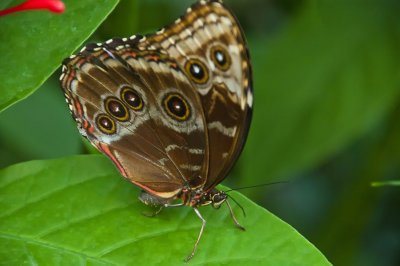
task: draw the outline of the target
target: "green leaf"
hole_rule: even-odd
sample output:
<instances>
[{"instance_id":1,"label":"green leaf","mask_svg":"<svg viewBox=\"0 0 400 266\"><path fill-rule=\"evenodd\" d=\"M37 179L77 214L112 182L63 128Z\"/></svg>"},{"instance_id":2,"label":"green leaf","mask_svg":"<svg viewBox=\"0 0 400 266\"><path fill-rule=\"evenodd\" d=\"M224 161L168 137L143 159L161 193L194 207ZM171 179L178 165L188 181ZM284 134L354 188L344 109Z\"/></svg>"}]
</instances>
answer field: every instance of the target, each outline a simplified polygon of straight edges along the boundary
<instances>
[{"instance_id":1,"label":"green leaf","mask_svg":"<svg viewBox=\"0 0 400 266\"><path fill-rule=\"evenodd\" d=\"M70 0L65 2L66 6L66 12L59 15L44 11L29 11L17 13L0 18L0 28L2 39L0 43L0 52L2 56L0 63L0 111L21 100L33 93L60 65L61 61L79 47L82 42L87 39L112 10L118 2L117 0L90 0L74 1ZM13 1L16 3L21 1Z\"/></svg>"},{"instance_id":2,"label":"green leaf","mask_svg":"<svg viewBox=\"0 0 400 266\"><path fill-rule=\"evenodd\" d=\"M167 209L154 218L145 217L141 212L150 210L137 199L137 189L118 175L115 169L104 156L91 155L44 161L33 161L11 166L0 171L0 261L6 265L133 265L138 262L146 262L146 265L179 265L190 252L200 228L200 221L189 207ZM232 196L244 206L248 216L244 219L238 207L233 208L240 221L248 230L244 232L236 229L225 206L218 210L207 207L199 208L208 223L197 253L190 263L194 265L241 265L245 263L264 265L330 265L325 257L311 244L290 226L235 191Z\"/></svg>"},{"instance_id":3,"label":"green leaf","mask_svg":"<svg viewBox=\"0 0 400 266\"><path fill-rule=\"evenodd\" d=\"M398 36L400 25L397 16L400 9L397 1L386 0L382 1L352 1L308 1L296 18L288 22L287 26L278 34L267 40L249 40L250 50L253 60L255 96L254 118L242 163L241 175L258 180L246 180L246 184L262 182L283 176L287 176L310 167L339 151L355 139L369 130L393 109L399 98L400 76L400 42Z\"/></svg>"}]
</instances>

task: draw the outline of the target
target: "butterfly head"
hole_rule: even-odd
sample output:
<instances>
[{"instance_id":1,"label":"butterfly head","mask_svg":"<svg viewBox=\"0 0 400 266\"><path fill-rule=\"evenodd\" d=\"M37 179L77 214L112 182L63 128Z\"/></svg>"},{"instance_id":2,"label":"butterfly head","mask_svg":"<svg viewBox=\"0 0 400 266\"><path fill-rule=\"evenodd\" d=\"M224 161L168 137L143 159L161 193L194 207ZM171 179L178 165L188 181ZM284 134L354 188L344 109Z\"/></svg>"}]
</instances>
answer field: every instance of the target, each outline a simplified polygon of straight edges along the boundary
<instances>
[{"instance_id":1,"label":"butterfly head","mask_svg":"<svg viewBox=\"0 0 400 266\"><path fill-rule=\"evenodd\" d=\"M223 203L227 200L228 196L225 192L221 191L214 190L213 192L215 193L211 194L211 199L212 203L211 203L214 208L218 209L221 205Z\"/></svg>"}]
</instances>

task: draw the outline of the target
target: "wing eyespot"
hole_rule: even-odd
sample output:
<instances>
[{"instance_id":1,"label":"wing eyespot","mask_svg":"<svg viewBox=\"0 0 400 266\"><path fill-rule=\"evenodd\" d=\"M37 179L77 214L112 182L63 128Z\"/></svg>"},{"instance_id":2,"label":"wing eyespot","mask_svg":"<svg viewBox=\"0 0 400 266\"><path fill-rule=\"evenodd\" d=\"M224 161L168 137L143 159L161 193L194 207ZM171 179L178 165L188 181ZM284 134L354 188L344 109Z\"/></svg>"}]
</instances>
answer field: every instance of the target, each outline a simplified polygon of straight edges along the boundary
<instances>
[{"instance_id":1,"label":"wing eyespot","mask_svg":"<svg viewBox=\"0 0 400 266\"><path fill-rule=\"evenodd\" d=\"M124 87L121 91L121 98L123 101L125 103L132 109L135 111L141 111L143 108L144 107L144 103L142 97L136 91L129 87Z\"/></svg>"},{"instance_id":2,"label":"wing eyespot","mask_svg":"<svg viewBox=\"0 0 400 266\"><path fill-rule=\"evenodd\" d=\"M109 135L114 134L116 131L116 125L113 119L108 116L109 115L103 114L101 114L97 116L96 121L96 125L99 130L103 133Z\"/></svg>"},{"instance_id":3,"label":"wing eyespot","mask_svg":"<svg viewBox=\"0 0 400 266\"><path fill-rule=\"evenodd\" d=\"M226 71L230 68L231 64L231 58L226 49L220 45L215 45L217 46L212 47L210 51L210 56L216 67L222 71Z\"/></svg>"},{"instance_id":4,"label":"wing eyespot","mask_svg":"<svg viewBox=\"0 0 400 266\"><path fill-rule=\"evenodd\" d=\"M205 64L199 60L197 59L189 59L185 64L185 70L191 79L193 81L197 84L206 84L209 79L209 73L207 68Z\"/></svg>"},{"instance_id":5,"label":"wing eyespot","mask_svg":"<svg viewBox=\"0 0 400 266\"><path fill-rule=\"evenodd\" d=\"M105 108L107 113L112 117L119 121L124 122L129 120L130 116L129 112L126 106L118 99L114 97L110 97L105 100Z\"/></svg>"},{"instance_id":6,"label":"wing eyespot","mask_svg":"<svg viewBox=\"0 0 400 266\"><path fill-rule=\"evenodd\" d=\"M185 99L180 95L176 93L171 93L173 94L168 94L164 97L163 101L163 105L168 115L174 119L180 121L185 121L190 117L191 113L191 111L189 105Z\"/></svg>"}]
</instances>

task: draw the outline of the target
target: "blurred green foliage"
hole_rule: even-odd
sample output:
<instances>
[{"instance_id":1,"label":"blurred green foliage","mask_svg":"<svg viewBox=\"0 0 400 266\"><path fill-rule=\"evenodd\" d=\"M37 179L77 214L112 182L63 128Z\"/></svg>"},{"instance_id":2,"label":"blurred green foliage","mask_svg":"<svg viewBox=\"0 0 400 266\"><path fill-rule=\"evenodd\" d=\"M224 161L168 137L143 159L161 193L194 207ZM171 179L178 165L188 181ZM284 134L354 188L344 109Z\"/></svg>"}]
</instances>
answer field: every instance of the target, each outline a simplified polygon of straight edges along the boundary
<instances>
[{"instance_id":1,"label":"blurred green foliage","mask_svg":"<svg viewBox=\"0 0 400 266\"><path fill-rule=\"evenodd\" d=\"M349 1L309 0L298 1L288 0L226 0L241 22L248 39L254 71L255 111L248 141L242 156L226 183L236 187L260 184L276 180L289 180L290 183L240 191L295 227L323 252L334 265L400 265L400 195L398 187L372 187L370 183L399 179L400 141L400 39L400 2L396 0L353 0ZM86 151L68 114L61 92L55 82L59 74L58 70L54 77L46 82L34 95L23 102L12 106L0 114L0 167L32 159L54 158ZM62 59L79 46L80 41L72 32L85 26L83 31L88 37L95 22L87 17L100 5L82 0L90 6L68 14L76 16L73 24L64 25L74 38L70 39L66 33L61 37L53 34L46 38L25 26L34 23L29 20L16 35L37 39L37 47L23 47L14 43L0 42L0 47L4 60L0 60L0 109L30 94L43 82ZM125 0L121 2L114 12L90 38L96 41L104 41L111 37L151 32L172 21L193 1L164 0L134 1ZM15 23L0 20L0 38L15 38L9 27L21 27ZM46 47L55 42L53 51L42 51L39 47ZM22 56L26 57L25 65L13 63ZM34 61L38 52L43 56L43 63ZM39 22L42 15L37 15L34 20Z\"/></svg>"}]
</instances>

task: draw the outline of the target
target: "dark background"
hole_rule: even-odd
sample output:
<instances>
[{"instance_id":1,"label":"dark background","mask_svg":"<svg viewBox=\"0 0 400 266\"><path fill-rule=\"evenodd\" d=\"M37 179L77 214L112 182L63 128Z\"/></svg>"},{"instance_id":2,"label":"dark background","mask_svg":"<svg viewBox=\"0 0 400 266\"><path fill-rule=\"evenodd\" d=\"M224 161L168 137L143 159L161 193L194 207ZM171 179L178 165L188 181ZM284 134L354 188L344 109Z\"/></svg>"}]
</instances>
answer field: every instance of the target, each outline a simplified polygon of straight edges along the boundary
<instances>
[{"instance_id":1,"label":"dark background","mask_svg":"<svg viewBox=\"0 0 400 266\"><path fill-rule=\"evenodd\" d=\"M236 14L247 36L254 70L255 112L247 145L242 156L231 174L224 183L232 187L244 187L278 181L289 181L285 183L242 190L243 193L290 224L313 243L334 265L400 265L400 186L371 186L373 182L400 180L400 34L400 3L396 0L335 1L321 0L269 0L224 1ZM33 95L0 114L0 167L27 160L54 158L73 154L93 152L82 141L71 118L57 81L59 71ZM132 1L124 0L92 37L92 41L104 41L113 37L152 32L180 16L193 1L164 1L160 0Z\"/></svg>"}]
</instances>

